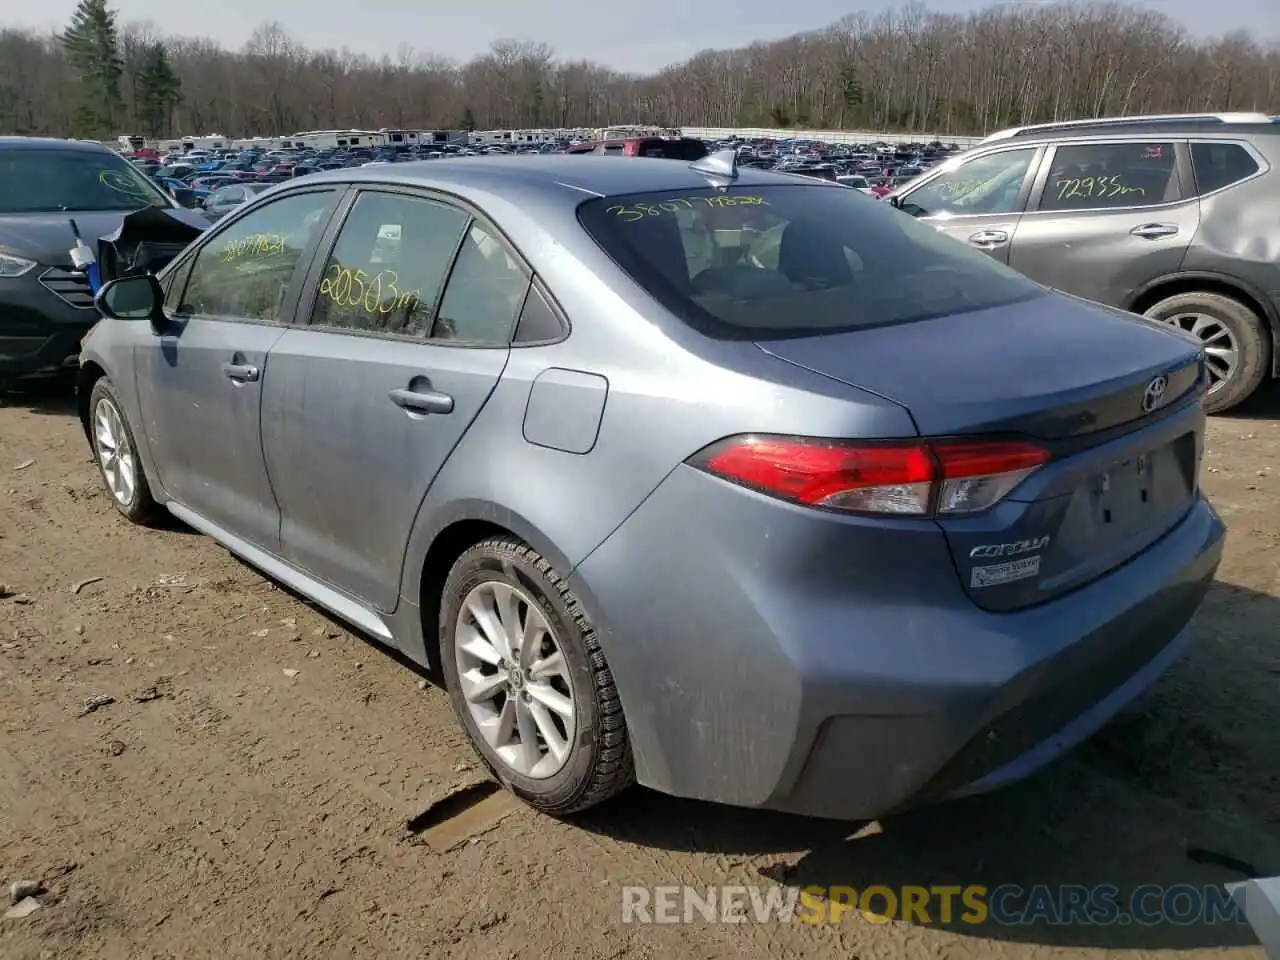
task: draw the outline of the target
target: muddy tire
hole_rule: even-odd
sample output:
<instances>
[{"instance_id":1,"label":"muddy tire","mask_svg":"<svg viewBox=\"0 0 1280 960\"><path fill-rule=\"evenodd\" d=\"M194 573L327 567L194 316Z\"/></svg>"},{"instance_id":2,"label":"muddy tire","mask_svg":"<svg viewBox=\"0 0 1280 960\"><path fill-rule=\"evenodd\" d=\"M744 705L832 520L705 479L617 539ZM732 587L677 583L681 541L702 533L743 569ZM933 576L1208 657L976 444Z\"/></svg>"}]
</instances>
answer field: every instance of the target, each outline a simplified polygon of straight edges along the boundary
<instances>
[{"instance_id":1,"label":"muddy tire","mask_svg":"<svg viewBox=\"0 0 1280 960\"><path fill-rule=\"evenodd\" d=\"M1210 388L1204 402L1206 412L1213 414L1231 409L1249 397L1270 374L1272 344L1264 320L1240 301L1218 293L1192 292L1172 296L1158 302L1145 311L1144 316L1195 334L1200 338L1206 351L1206 363L1210 377Z\"/></svg>"},{"instance_id":2,"label":"muddy tire","mask_svg":"<svg viewBox=\"0 0 1280 960\"><path fill-rule=\"evenodd\" d=\"M511 536L486 540L466 550L453 566L444 587L439 624L443 672L453 707L473 746L498 781L535 808L557 817L575 813L614 796L634 781L634 769L621 702L609 668L585 608L550 564L529 546Z\"/></svg>"}]
</instances>

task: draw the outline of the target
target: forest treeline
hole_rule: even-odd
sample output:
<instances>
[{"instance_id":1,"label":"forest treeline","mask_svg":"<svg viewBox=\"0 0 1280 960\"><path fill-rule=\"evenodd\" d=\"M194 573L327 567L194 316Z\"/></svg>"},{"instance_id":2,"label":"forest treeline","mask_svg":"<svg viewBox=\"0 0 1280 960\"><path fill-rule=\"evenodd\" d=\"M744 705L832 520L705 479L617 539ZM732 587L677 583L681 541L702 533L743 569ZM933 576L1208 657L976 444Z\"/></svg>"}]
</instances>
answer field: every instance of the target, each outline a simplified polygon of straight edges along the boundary
<instances>
[{"instance_id":1,"label":"forest treeline","mask_svg":"<svg viewBox=\"0 0 1280 960\"><path fill-rule=\"evenodd\" d=\"M738 49L709 50L647 76L622 73L605 64L561 59L548 43L498 39L487 53L462 64L405 44L395 56L374 59L346 51L306 50L277 22L258 27L241 50L229 50L207 39L165 36L149 23L119 23L106 0L84 0L62 34L48 35L11 29L0 31L0 132L105 138L128 132L156 136L206 134L242 136L337 128L508 128L598 126L635 122L674 126L763 126L860 129L971 135L1015 124L1102 115L1219 110L1280 112L1280 43L1255 41L1243 32L1199 40L1160 12L1113 2L1042 5L1001 4L967 15L943 14L915 4L877 16L854 12L822 30Z\"/></svg>"}]
</instances>

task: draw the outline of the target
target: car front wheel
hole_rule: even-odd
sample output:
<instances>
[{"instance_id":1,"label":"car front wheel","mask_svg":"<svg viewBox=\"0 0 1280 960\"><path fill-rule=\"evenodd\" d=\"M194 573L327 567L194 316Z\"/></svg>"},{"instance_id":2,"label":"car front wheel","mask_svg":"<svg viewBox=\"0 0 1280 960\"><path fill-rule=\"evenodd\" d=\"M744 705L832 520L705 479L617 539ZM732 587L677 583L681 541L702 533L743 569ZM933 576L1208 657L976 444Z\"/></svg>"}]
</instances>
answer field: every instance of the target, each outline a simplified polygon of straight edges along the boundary
<instances>
[{"instance_id":1,"label":"car front wheel","mask_svg":"<svg viewBox=\"0 0 1280 960\"><path fill-rule=\"evenodd\" d=\"M476 751L503 785L534 807L552 815L566 815L586 809L618 793L633 781L633 767L623 712L614 681L590 621L580 601L544 558L516 538L498 537L477 544L461 554L447 578L441 605L440 633L443 669L452 704Z\"/></svg>"},{"instance_id":2,"label":"car front wheel","mask_svg":"<svg viewBox=\"0 0 1280 960\"><path fill-rule=\"evenodd\" d=\"M1145 317L1176 327L1193 334L1201 341L1205 354L1208 390L1204 403L1206 413L1219 413L1235 407L1249 397L1267 376L1270 369L1271 347L1269 336L1262 319L1246 305L1228 296L1209 292L1191 292L1174 295L1158 302L1145 311Z\"/></svg>"},{"instance_id":3,"label":"car front wheel","mask_svg":"<svg viewBox=\"0 0 1280 960\"><path fill-rule=\"evenodd\" d=\"M135 440L123 413L123 408L109 380L104 377L95 382L90 394L89 409L89 432L95 460L106 488L118 510L134 523L145 523L154 516L156 506L138 455Z\"/></svg>"}]
</instances>

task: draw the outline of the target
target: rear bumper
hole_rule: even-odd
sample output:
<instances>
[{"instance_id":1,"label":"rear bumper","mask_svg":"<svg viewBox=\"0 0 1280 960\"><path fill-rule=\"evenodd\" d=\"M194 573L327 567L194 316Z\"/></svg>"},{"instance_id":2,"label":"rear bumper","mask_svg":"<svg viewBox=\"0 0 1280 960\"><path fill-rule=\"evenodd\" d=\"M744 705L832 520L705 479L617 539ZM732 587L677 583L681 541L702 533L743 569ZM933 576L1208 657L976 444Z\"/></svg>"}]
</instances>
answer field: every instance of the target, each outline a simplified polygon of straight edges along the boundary
<instances>
[{"instance_id":1,"label":"rear bumper","mask_svg":"<svg viewBox=\"0 0 1280 960\"><path fill-rule=\"evenodd\" d=\"M100 317L95 308L74 306L40 283L40 273L46 268L38 268L30 274L11 280L0 280L0 379L15 379L42 376L74 371L78 364L80 340Z\"/></svg>"},{"instance_id":2,"label":"rear bumper","mask_svg":"<svg viewBox=\"0 0 1280 960\"><path fill-rule=\"evenodd\" d=\"M941 533L930 523L818 516L723 484L682 467L573 574L574 587L590 603L625 707L641 783L681 796L837 818L859 818L995 787L1028 775L1099 728L1175 659L1189 638L1188 623L1207 591L1219 562L1226 528L1203 498L1155 546L1105 577L1058 600L1015 613L982 612L964 595Z\"/></svg>"}]
</instances>

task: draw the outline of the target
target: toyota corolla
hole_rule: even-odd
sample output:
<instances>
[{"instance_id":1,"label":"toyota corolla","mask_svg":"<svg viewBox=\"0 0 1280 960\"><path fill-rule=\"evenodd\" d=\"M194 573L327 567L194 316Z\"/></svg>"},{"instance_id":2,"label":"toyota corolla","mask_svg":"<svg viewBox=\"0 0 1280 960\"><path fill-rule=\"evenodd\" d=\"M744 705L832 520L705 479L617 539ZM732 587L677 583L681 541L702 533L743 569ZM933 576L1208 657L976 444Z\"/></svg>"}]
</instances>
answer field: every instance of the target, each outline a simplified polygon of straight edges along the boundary
<instances>
[{"instance_id":1,"label":"toyota corolla","mask_svg":"<svg viewBox=\"0 0 1280 960\"><path fill-rule=\"evenodd\" d=\"M378 641L441 671L461 726L497 779L539 810L570 814L638 782L677 795L826 816L860 817L991 788L1029 774L1101 726L1177 658L1220 559L1225 527L1199 489L1205 376L1197 343L1145 319L1051 292L890 207L843 186L736 167L731 153L692 162L552 156L445 160L326 172L271 189L220 222L157 276L115 280L98 297L105 317L85 341L79 382L83 423L112 501L132 521L166 510Z\"/></svg>"}]
</instances>

